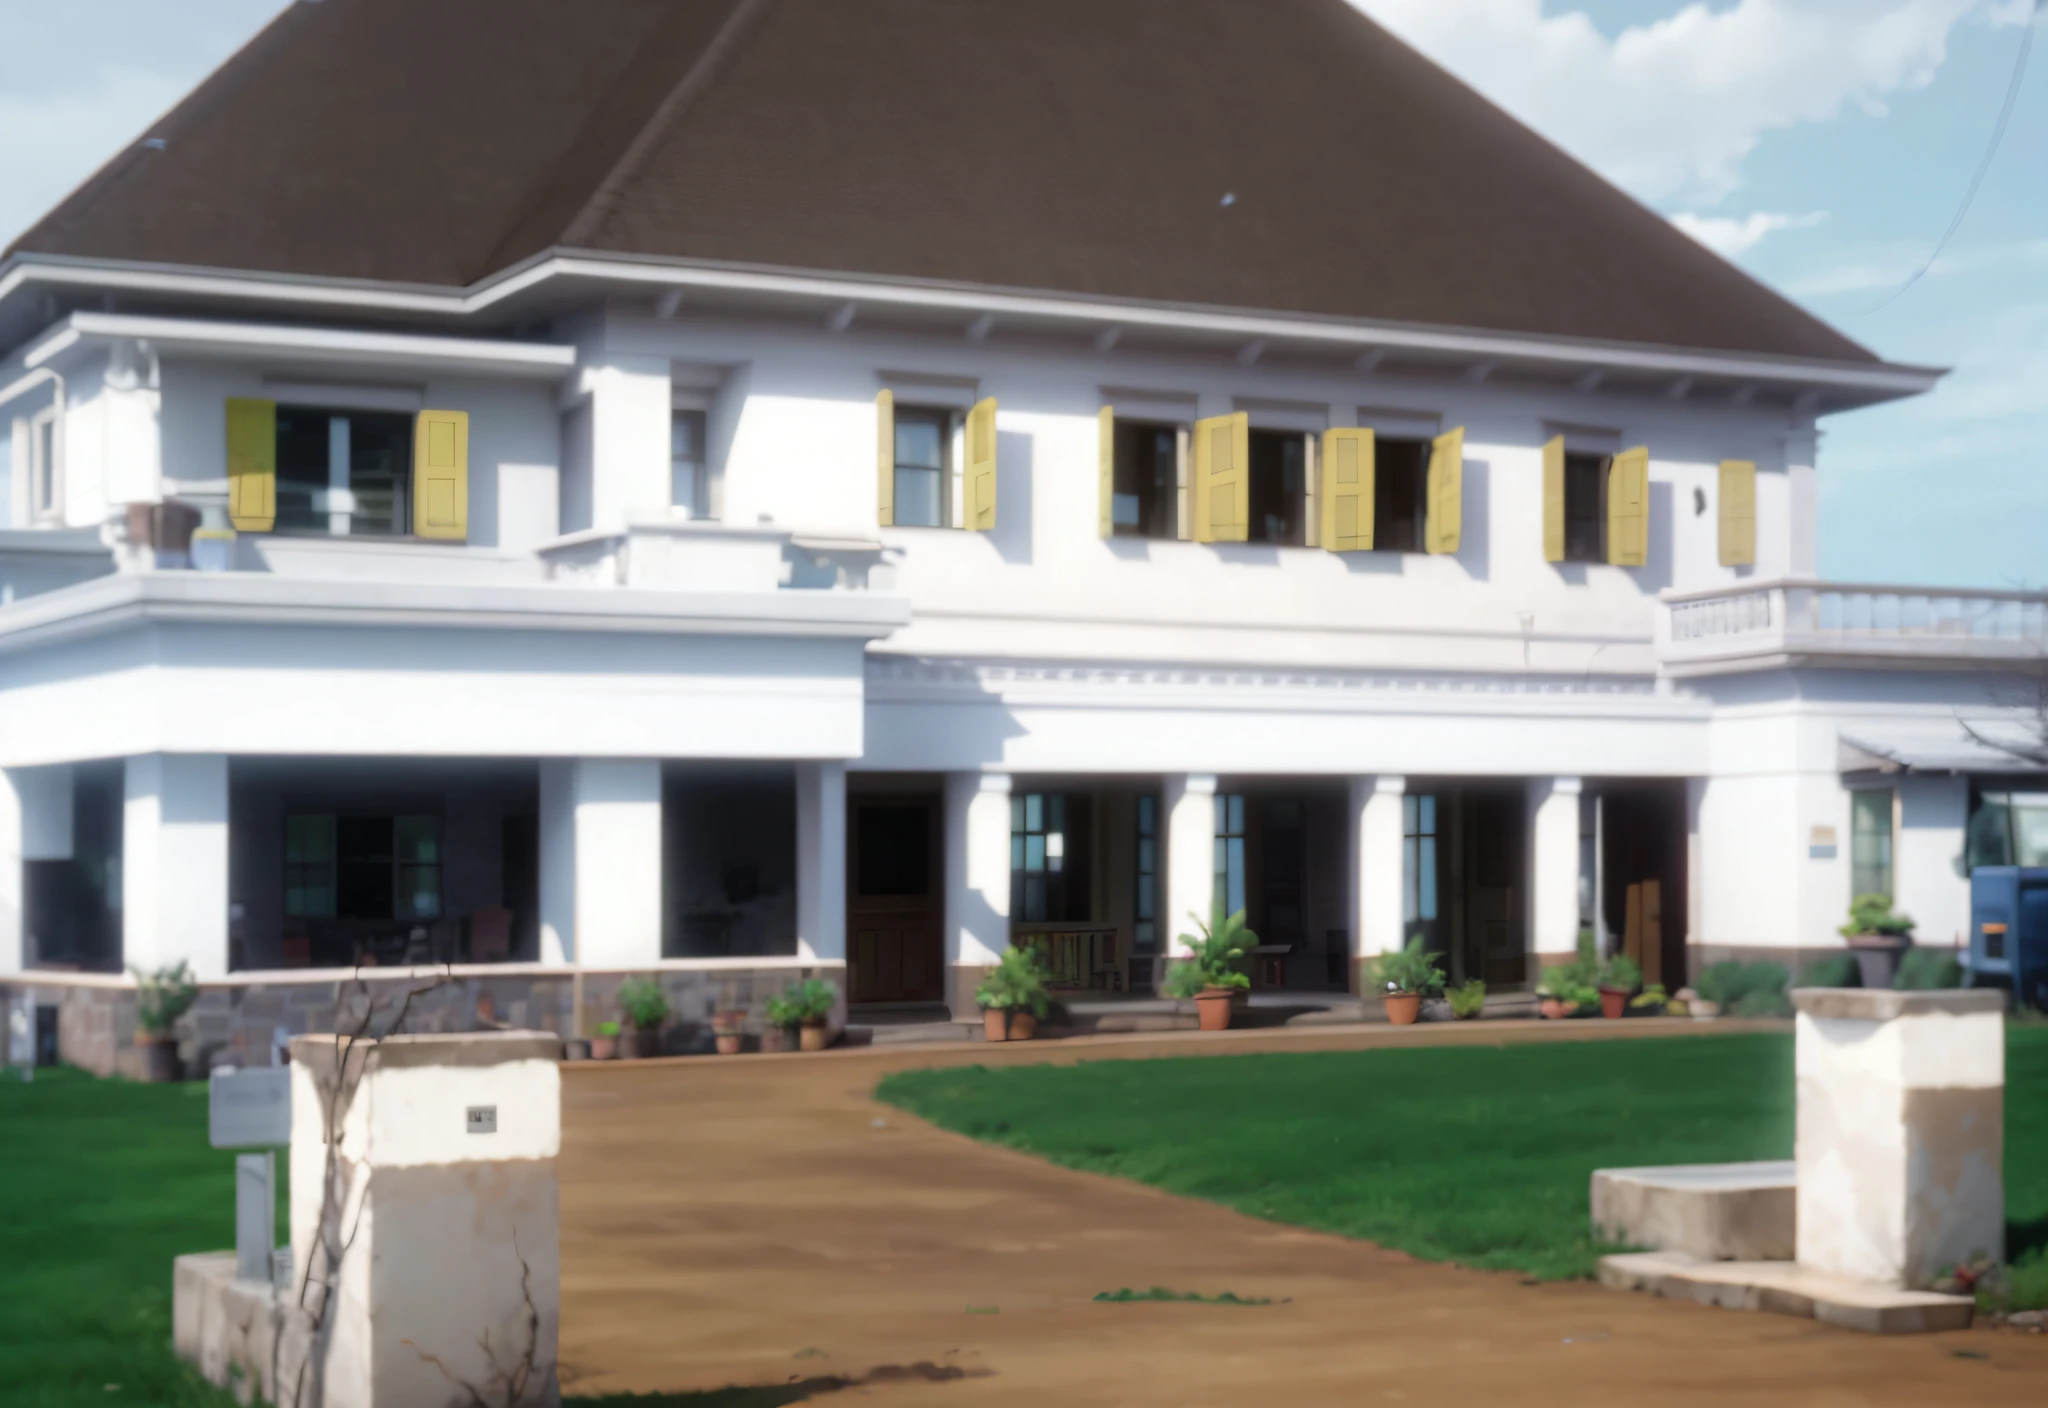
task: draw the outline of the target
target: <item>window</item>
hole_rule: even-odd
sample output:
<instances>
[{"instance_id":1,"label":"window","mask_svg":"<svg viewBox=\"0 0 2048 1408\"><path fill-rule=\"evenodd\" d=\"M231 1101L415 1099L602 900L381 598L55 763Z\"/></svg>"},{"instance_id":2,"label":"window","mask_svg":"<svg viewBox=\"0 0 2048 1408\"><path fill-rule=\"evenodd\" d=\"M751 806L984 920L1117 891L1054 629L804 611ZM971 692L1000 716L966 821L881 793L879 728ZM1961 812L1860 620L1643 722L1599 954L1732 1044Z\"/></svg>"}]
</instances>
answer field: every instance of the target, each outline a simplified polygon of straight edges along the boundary
<instances>
[{"instance_id":1,"label":"window","mask_svg":"<svg viewBox=\"0 0 2048 1408\"><path fill-rule=\"evenodd\" d=\"M1299 546L1306 543L1307 438L1300 433L1255 430L1249 431L1249 520L1247 541Z\"/></svg>"},{"instance_id":2,"label":"window","mask_svg":"<svg viewBox=\"0 0 2048 1408\"><path fill-rule=\"evenodd\" d=\"M1861 789L1851 793L1851 896L1874 894L1893 897L1893 856L1894 794L1890 789Z\"/></svg>"},{"instance_id":3,"label":"window","mask_svg":"<svg viewBox=\"0 0 2048 1408\"><path fill-rule=\"evenodd\" d=\"M1430 441L1376 437L1374 446L1373 547L1378 552L1424 552L1428 473L1433 446Z\"/></svg>"},{"instance_id":4,"label":"window","mask_svg":"<svg viewBox=\"0 0 2048 1408\"><path fill-rule=\"evenodd\" d=\"M1170 425L1117 421L1114 430L1114 477L1112 499L1112 528L1114 535L1158 539L1173 539L1178 536L1179 428Z\"/></svg>"},{"instance_id":5,"label":"window","mask_svg":"<svg viewBox=\"0 0 2048 1408\"><path fill-rule=\"evenodd\" d=\"M1157 953L1158 801L1155 796L1143 795L1137 798L1134 893L1133 951L1140 956Z\"/></svg>"},{"instance_id":6,"label":"window","mask_svg":"<svg viewBox=\"0 0 2048 1408\"><path fill-rule=\"evenodd\" d=\"M442 857L440 817L414 815L300 814L286 817L285 852L285 911L288 917L381 920L433 920L442 913Z\"/></svg>"},{"instance_id":7,"label":"window","mask_svg":"<svg viewBox=\"0 0 2048 1408\"><path fill-rule=\"evenodd\" d=\"M344 536L400 536L413 532L410 517L414 417L402 413L341 411L281 405L276 408L276 529Z\"/></svg>"},{"instance_id":8,"label":"window","mask_svg":"<svg viewBox=\"0 0 2048 1408\"><path fill-rule=\"evenodd\" d=\"M674 410L671 421L671 503L694 517L704 517L708 511L708 485L705 472L706 418L705 412L693 410Z\"/></svg>"},{"instance_id":9,"label":"window","mask_svg":"<svg viewBox=\"0 0 2048 1408\"><path fill-rule=\"evenodd\" d=\"M1438 916L1438 818L1437 797L1427 794L1403 796L1404 837L1403 842L1403 926L1434 921Z\"/></svg>"},{"instance_id":10,"label":"window","mask_svg":"<svg viewBox=\"0 0 2048 1408\"><path fill-rule=\"evenodd\" d=\"M1969 821L1967 833L1967 865L1972 868L1985 865L2048 866L2048 793L1983 793Z\"/></svg>"},{"instance_id":11,"label":"window","mask_svg":"<svg viewBox=\"0 0 2048 1408\"><path fill-rule=\"evenodd\" d=\"M947 525L951 463L951 414L943 410L897 407L894 412L894 525L901 526L943 527Z\"/></svg>"},{"instance_id":12,"label":"window","mask_svg":"<svg viewBox=\"0 0 2048 1408\"><path fill-rule=\"evenodd\" d=\"M1606 519L1606 488L1610 458L1602 455L1572 452L1566 454L1564 470L1565 527L1564 560L1572 562L1605 562L1607 558L1605 537Z\"/></svg>"},{"instance_id":13,"label":"window","mask_svg":"<svg viewBox=\"0 0 2048 1408\"><path fill-rule=\"evenodd\" d=\"M55 408L36 413L29 421L28 509L32 521L44 521L62 516L59 495L57 445L57 422Z\"/></svg>"},{"instance_id":14,"label":"window","mask_svg":"<svg viewBox=\"0 0 2048 1408\"><path fill-rule=\"evenodd\" d=\"M1246 819L1245 800L1242 795L1219 794L1215 798L1215 881L1214 903L1226 916L1245 910L1247 886L1246 863Z\"/></svg>"},{"instance_id":15,"label":"window","mask_svg":"<svg viewBox=\"0 0 2048 1408\"><path fill-rule=\"evenodd\" d=\"M1012 918L1028 921L1050 921L1065 918L1066 880L1068 865L1067 799L1061 794L1029 793L1012 796Z\"/></svg>"}]
</instances>

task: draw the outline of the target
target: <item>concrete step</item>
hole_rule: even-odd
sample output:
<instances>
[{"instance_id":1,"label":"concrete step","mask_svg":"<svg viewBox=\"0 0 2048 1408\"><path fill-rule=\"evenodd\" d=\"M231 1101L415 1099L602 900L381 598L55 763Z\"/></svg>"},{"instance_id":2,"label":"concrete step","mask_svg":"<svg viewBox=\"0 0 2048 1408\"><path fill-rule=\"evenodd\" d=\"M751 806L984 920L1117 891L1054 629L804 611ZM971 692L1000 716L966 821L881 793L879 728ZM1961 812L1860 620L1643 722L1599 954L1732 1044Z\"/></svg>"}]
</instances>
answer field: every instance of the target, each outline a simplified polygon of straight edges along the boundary
<instances>
[{"instance_id":1,"label":"concrete step","mask_svg":"<svg viewBox=\"0 0 2048 1408\"><path fill-rule=\"evenodd\" d=\"M1788 1261L1796 1255L1796 1165L1792 1160L1742 1163L1597 1169L1591 1179L1591 1217L1594 1233L1607 1243L1684 1253L1704 1261Z\"/></svg>"},{"instance_id":2,"label":"concrete step","mask_svg":"<svg viewBox=\"0 0 2048 1408\"><path fill-rule=\"evenodd\" d=\"M1680 1252L1659 1251L1611 1255L1600 1260L1598 1276L1602 1285L1731 1309L1756 1310L1801 1317L1875 1334L1921 1333L1968 1329L1975 1311L1973 1298L1907 1290L1811 1270L1790 1261L1703 1261Z\"/></svg>"}]
</instances>

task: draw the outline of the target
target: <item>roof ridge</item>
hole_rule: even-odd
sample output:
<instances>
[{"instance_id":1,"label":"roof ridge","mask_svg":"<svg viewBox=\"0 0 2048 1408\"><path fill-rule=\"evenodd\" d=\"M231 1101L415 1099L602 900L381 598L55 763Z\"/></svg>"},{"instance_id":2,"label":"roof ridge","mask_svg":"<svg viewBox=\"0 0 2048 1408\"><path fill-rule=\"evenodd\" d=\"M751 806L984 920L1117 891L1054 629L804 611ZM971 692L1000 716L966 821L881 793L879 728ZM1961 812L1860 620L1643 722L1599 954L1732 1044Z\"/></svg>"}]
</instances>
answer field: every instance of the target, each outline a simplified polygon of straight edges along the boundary
<instances>
[{"instance_id":1,"label":"roof ridge","mask_svg":"<svg viewBox=\"0 0 2048 1408\"><path fill-rule=\"evenodd\" d=\"M605 219L614 212L626 189L675 121L718 75L727 60L735 54L774 0L740 0L709 44L668 93L562 232L557 243L571 247L590 241Z\"/></svg>"}]
</instances>

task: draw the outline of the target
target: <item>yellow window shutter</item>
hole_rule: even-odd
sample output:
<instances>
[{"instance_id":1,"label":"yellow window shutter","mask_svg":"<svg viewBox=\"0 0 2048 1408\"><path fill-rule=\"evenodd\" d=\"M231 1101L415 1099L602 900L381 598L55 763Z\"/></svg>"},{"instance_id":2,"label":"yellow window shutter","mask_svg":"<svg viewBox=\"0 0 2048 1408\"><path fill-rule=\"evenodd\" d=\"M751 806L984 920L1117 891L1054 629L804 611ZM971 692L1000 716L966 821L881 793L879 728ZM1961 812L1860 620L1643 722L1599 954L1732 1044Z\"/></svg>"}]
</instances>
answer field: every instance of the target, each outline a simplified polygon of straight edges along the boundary
<instances>
[{"instance_id":1,"label":"yellow window shutter","mask_svg":"<svg viewBox=\"0 0 2048 1408\"><path fill-rule=\"evenodd\" d=\"M1647 558L1648 506L1648 450L1642 446L1615 454L1609 467L1607 531L1608 562L1620 566L1644 566Z\"/></svg>"},{"instance_id":2,"label":"yellow window shutter","mask_svg":"<svg viewBox=\"0 0 2048 1408\"><path fill-rule=\"evenodd\" d=\"M996 449L997 445L996 423L997 401L993 398L985 398L969 409L965 428L966 454L966 491L964 527L976 531L990 531L995 527L997 501Z\"/></svg>"},{"instance_id":3,"label":"yellow window shutter","mask_svg":"<svg viewBox=\"0 0 2048 1408\"><path fill-rule=\"evenodd\" d=\"M1200 542L1242 542L1248 540L1249 436L1248 416L1242 412L1198 421L1195 426L1195 475L1191 493L1194 523L1193 539Z\"/></svg>"},{"instance_id":4,"label":"yellow window shutter","mask_svg":"<svg viewBox=\"0 0 2048 1408\"><path fill-rule=\"evenodd\" d=\"M1105 405L1098 413L1098 536L1108 538L1114 535L1114 482L1115 420L1113 408Z\"/></svg>"},{"instance_id":5,"label":"yellow window shutter","mask_svg":"<svg viewBox=\"0 0 2048 1408\"><path fill-rule=\"evenodd\" d=\"M1719 470L1719 563L1724 566L1754 565L1756 549L1756 467L1753 461L1722 461Z\"/></svg>"},{"instance_id":6,"label":"yellow window shutter","mask_svg":"<svg viewBox=\"0 0 2048 1408\"><path fill-rule=\"evenodd\" d=\"M1424 542L1425 551L1432 554L1455 554L1460 547L1462 516L1462 448L1464 429L1459 427L1434 437L1428 469Z\"/></svg>"},{"instance_id":7,"label":"yellow window shutter","mask_svg":"<svg viewBox=\"0 0 2048 1408\"><path fill-rule=\"evenodd\" d=\"M467 464L469 423L467 411L423 410L417 414L414 465L414 534L422 538L462 540L467 538Z\"/></svg>"},{"instance_id":8,"label":"yellow window shutter","mask_svg":"<svg viewBox=\"0 0 2048 1408\"><path fill-rule=\"evenodd\" d=\"M1369 551L1374 547L1375 448L1373 431L1368 428L1332 428L1325 431L1322 440L1320 545L1333 552Z\"/></svg>"},{"instance_id":9,"label":"yellow window shutter","mask_svg":"<svg viewBox=\"0 0 2048 1408\"><path fill-rule=\"evenodd\" d=\"M893 392L884 388L878 394L876 400L878 434L877 450L878 525L893 526L894 494L894 455Z\"/></svg>"},{"instance_id":10,"label":"yellow window shutter","mask_svg":"<svg viewBox=\"0 0 2048 1408\"><path fill-rule=\"evenodd\" d=\"M230 520L238 531L263 532L272 530L275 522L276 484L276 403L269 400L231 398L226 401L226 451Z\"/></svg>"},{"instance_id":11,"label":"yellow window shutter","mask_svg":"<svg viewBox=\"0 0 2048 1408\"><path fill-rule=\"evenodd\" d=\"M1558 435L1546 442L1542 449L1542 492L1544 557L1547 562L1563 562L1565 554L1565 451L1563 435Z\"/></svg>"}]
</instances>

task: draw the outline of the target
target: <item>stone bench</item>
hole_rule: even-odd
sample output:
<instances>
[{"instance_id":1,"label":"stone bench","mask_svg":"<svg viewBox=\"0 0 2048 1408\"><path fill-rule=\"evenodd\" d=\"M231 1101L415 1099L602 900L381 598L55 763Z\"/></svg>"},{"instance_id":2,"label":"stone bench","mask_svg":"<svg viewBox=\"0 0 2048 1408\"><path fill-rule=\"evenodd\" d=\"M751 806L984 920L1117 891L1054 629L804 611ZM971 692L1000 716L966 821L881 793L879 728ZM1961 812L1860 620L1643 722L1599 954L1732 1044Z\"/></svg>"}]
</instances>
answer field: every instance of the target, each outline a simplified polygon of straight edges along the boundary
<instances>
[{"instance_id":1,"label":"stone bench","mask_svg":"<svg viewBox=\"0 0 2048 1408\"><path fill-rule=\"evenodd\" d=\"M1796 1164L1788 1161L1642 1167L1596 1170L1591 1179L1591 1218L1595 1236L1606 1243L1682 1253L1702 1261L1751 1261L1791 1259L1796 1247Z\"/></svg>"}]
</instances>

